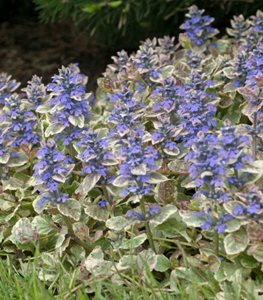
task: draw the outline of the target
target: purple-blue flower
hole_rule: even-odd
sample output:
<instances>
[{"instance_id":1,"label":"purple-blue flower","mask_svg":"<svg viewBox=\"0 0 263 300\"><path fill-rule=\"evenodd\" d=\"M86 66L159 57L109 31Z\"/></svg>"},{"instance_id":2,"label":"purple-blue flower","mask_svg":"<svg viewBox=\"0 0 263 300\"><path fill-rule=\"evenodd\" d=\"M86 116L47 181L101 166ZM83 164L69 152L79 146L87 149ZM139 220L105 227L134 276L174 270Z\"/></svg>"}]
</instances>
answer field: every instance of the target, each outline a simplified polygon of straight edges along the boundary
<instances>
[{"instance_id":1,"label":"purple-blue flower","mask_svg":"<svg viewBox=\"0 0 263 300\"><path fill-rule=\"evenodd\" d=\"M239 215L255 218L263 209L263 195L261 191L255 186L253 186L248 188L245 192L241 193L237 193L237 195L242 202L242 206L241 204L236 205L233 210L233 214L238 216Z\"/></svg>"},{"instance_id":2,"label":"purple-blue flower","mask_svg":"<svg viewBox=\"0 0 263 300\"><path fill-rule=\"evenodd\" d=\"M52 117L52 123L62 127L63 129L57 138L63 140L65 136L68 143L74 140L74 135L72 135L72 130L79 128L80 131L84 126L89 114L89 106L88 102L89 96L86 92L86 87L87 77L79 72L80 71L76 64L72 64L67 67L63 67L59 70L59 74L53 76L53 79L51 83L47 85L47 91L51 92L51 97L47 104L51 108L50 113Z\"/></svg>"},{"instance_id":3,"label":"purple-blue flower","mask_svg":"<svg viewBox=\"0 0 263 300\"><path fill-rule=\"evenodd\" d=\"M122 162L119 167L118 174L122 176L123 179L128 181L129 183L128 187L121 191L121 196L124 197L131 193L131 194L142 195L151 194L152 192L153 185L147 182L149 180L151 172L157 169L156 163L159 158L158 151L152 146L148 146L143 144L143 139L144 131L138 128L132 132L132 135L128 136L127 139L119 142L120 146L121 146L118 152L118 156Z\"/></svg>"},{"instance_id":4,"label":"purple-blue flower","mask_svg":"<svg viewBox=\"0 0 263 300\"><path fill-rule=\"evenodd\" d=\"M78 148L78 159L83 163L82 172L84 174L97 174L101 176L105 183L106 181L110 179L109 172L109 166L116 164L113 153L109 149L109 143L107 138L99 138L97 133L92 131L83 131L80 141L75 144Z\"/></svg>"},{"instance_id":5,"label":"purple-blue flower","mask_svg":"<svg viewBox=\"0 0 263 300\"><path fill-rule=\"evenodd\" d=\"M214 36L218 33L217 29L213 28L210 24L214 21L214 18L207 16L208 15L203 16L204 10L199 10L197 6L194 5L189 8L189 13L186 14L187 20L179 27L184 30L187 36L195 46L202 46L206 41Z\"/></svg>"},{"instance_id":6,"label":"purple-blue flower","mask_svg":"<svg viewBox=\"0 0 263 300\"><path fill-rule=\"evenodd\" d=\"M196 212L195 215L202 220L201 229L204 230L214 230L220 234L224 233L225 232L228 221L230 221L234 219L230 214L224 213L222 212L218 218L217 218L212 214L212 210L210 209L206 210L208 211L204 211Z\"/></svg>"},{"instance_id":7,"label":"purple-blue flower","mask_svg":"<svg viewBox=\"0 0 263 300\"><path fill-rule=\"evenodd\" d=\"M11 79L12 76L5 73L0 73L0 104L3 105L5 104L5 98L10 97L12 93L13 92L19 87L20 83L15 80Z\"/></svg>"},{"instance_id":8,"label":"purple-blue flower","mask_svg":"<svg viewBox=\"0 0 263 300\"><path fill-rule=\"evenodd\" d=\"M28 84L26 88L22 89L26 94L27 100L32 106L33 109L37 109L38 106L44 103L44 102L47 98L47 94L45 85L42 82L42 78L35 75L34 75L31 80L32 81L28 81Z\"/></svg>"},{"instance_id":9,"label":"purple-blue flower","mask_svg":"<svg viewBox=\"0 0 263 300\"><path fill-rule=\"evenodd\" d=\"M65 202L67 199L67 195L60 193L60 188L61 184L66 182L70 173L74 166L72 163L71 159L62 152L57 149L56 142L53 140L48 140L39 150L36 155L38 162L33 166L34 171L33 176L35 177L36 181L37 190L39 190L41 194L48 193L48 198L57 202Z\"/></svg>"},{"instance_id":10,"label":"purple-blue flower","mask_svg":"<svg viewBox=\"0 0 263 300\"><path fill-rule=\"evenodd\" d=\"M190 162L189 171L190 177L194 180L196 187L206 187L197 192L204 195L209 198L223 201L227 201L230 195L226 191L226 186L230 183L238 187L242 186L246 183L239 174L240 169L246 165L251 163L252 159L250 155L243 152L250 142L250 140L248 136L238 133L235 126L229 126L227 123L218 134L214 133L199 134L197 139L194 144L191 151L186 155L186 160Z\"/></svg>"},{"instance_id":11,"label":"purple-blue flower","mask_svg":"<svg viewBox=\"0 0 263 300\"><path fill-rule=\"evenodd\" d=\"M107 201L104 199L102 199L97 202L99 203L97 203L100 208L105 208L107 205Z\"/></svg>"},{"instance_id":12,"label":"purple-blue flower","mask_svg":"<svg viewBox=\"0 0 263 300\"><path fill-rule=\"evenodd\" d=\"M2 111L1 119L4 137L8 140L9 144L13 147L19 147L22 145L35 146L39 143L40 139L38 132L37 120L35 115L32 111L28 110L26 105L23 104L21 99L18 94L13 94L5 99L5 105Z\"/></svg>"}]
</instances>

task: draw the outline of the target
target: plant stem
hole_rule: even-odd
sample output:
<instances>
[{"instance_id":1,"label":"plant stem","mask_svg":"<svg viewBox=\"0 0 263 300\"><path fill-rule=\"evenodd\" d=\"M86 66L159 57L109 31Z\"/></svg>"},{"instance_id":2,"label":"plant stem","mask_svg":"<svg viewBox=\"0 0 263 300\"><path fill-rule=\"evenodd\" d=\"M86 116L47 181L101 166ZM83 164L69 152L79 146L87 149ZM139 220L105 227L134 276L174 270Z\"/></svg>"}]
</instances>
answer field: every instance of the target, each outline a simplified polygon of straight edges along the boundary
<instances>
[{"instance_id":1,"label":"plant stem","mask_svg":"<svg viewBox=\"0 0 263 300\"><path fill-rule=\"evenodd\" d=\"M69 233L71 237L74 241L85 249L87 253L90 253L93 249L92 244L88 242L85 242L81 240L77 237L75 235L72 225L71 221L68 217L64 216L63 217L63 218L68 228Z\"/></svg>"},{"instance_id":2,"label":"plant stem","mask_svg":"<svg viewBox=\"0 0 263 300\"><path fill-rule=\"evenodd\" d=\"M141 211L143 216L146 230L146 232L149 242L150 246L155 253L157 253L154 243L153 237L152 234L149 223L146 219L146 213L143 199L141 199L140 204Z\"/></svg>"},{"instance_id":3,"label":"plant stem","mask_svg":"<svg viewBox=\"0 0 263 300\"><path fill-rule=\"evenodd\" d=\"M214 229L215 234L214 236L214 240L215 252L216 256L219 256L219 233L215 230ZM214 202L214 210L217 216L218 216L218 210L217 203Z\"/></svg>"},{"instance_id":4,"label":"plant stem","mask_svg":"<svg viewBox=\"0 0 263 300\"><path fill-rule=\"evenodd\" d=\"M215 232L214 240L215 246L215 252L216 256L219 256L219 236L218 232Z\"/></svg>"},{"instance_id":5,"label":"plant stem","mask_svg":"<svg viewBox=\"0 0 263 300\"><path fill-rule=\"evenodd\" d=\"M257 112L255 112L253 116L253 130L254 128L253 134L252 149L252 155L254 160L256 160L256 156L257 144L257 136L256 132L257 122Z\"/></svg>"}]
</instances>

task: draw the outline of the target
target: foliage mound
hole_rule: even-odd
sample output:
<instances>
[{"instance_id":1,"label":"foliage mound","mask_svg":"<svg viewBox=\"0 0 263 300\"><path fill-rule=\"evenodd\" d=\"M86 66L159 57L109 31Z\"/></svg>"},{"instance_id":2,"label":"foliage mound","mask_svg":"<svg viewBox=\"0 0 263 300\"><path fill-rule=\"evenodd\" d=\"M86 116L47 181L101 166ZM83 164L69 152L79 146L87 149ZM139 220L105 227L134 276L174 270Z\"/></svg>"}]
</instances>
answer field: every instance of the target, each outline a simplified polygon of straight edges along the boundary
<instances>
[{"instance_id":1,"label":"foliage mound","mask_svg":"<svg viewBox=\"0 0 263 300\"><path fill-rule=\"evenodd\" d=\"M105 46L108 48L119 49L120 45L130 49L136 49L139 41L150 36L162 36L166 34L178 34L178 28L183 19L184 13L188 6L195 4L196 0L106 0L69 0L65 1L57 0L32 0L35 4L40 20L46 22L58 22L62 20L66 20L72 22L86 31L98 41L100 46ZM261 0L238 0L234 1L228 0L198 0L200 6L207 10L209 14L217 16L217 21L223 28L227 19L234 14L240 14L244 13L247 15L255 13L262 5Z\"/></svg>"},{"instance_id":2,"label":"foliage mound","mask_svg":"<svg viewBox=\"0 0 263 300\"><path fill-rule=\"evenodd\" d=\"M149 39L142 43L138 51L130 56L124 51L119 52L98 83L98 89L95 95L86 91L87 76L81 74L77 64L62 67L46 87L35 74L26 87L17 92L19 84L5 73L0 75L0 99L1 103L0 148L1 187L0 202L0 234L1 256L10 258L22 275L32 267L32 258L36 255L35 268L38 278L57 291L56 282L62 276L71 288L81 285L87 294L95 291L94 283L110 281L117 285L144 287L150 294L149 299L167 299L192 295L193 299L261 299L263 292L263 196L262 192L263 148L263 88L263 15L261 11L247 20L240 16L234 17L226 37L215 39L218 32L212 25L213 19L192 5L181 28L186 31L179 36L179 43L175 43L175 38Z\"/></svg>"}]
</instances>

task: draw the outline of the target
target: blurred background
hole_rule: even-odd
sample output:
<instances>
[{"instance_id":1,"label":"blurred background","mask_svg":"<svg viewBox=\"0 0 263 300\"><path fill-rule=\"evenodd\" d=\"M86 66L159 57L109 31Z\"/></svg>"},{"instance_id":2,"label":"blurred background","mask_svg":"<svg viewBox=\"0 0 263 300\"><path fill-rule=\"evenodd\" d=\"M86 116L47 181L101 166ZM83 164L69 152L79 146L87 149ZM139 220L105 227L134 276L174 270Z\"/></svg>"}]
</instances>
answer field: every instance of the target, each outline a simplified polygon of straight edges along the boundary
<instances>
[{"instance_id":1,"label":"blurred background","mask_svg":"<svg viewBox=\"0 0 263 300\"><path fill-rule=\"evenodd\" d=\"M225 35L225 28L230 26L231 16L242 14L246 17L253 14L259 9L263 9L263 0L206 0L202 1L186 0L0 0L0 72L6 72L10 74L24 85L35 74L43 77L44 82L48 82L52 76L61 65L66 65L72 62L78 62L83 73L89 75L89 88L94 89L96 85L96 80L105 69L107 64L111 63L111 56L121 49L131 52L137 49L140 41L150 37L158 37L166 35L177 36L188 6L195 4L200 8L205 9L207 14L215 18L213 25L219 29L221 35Z\"/></svg>"}]
</instances>

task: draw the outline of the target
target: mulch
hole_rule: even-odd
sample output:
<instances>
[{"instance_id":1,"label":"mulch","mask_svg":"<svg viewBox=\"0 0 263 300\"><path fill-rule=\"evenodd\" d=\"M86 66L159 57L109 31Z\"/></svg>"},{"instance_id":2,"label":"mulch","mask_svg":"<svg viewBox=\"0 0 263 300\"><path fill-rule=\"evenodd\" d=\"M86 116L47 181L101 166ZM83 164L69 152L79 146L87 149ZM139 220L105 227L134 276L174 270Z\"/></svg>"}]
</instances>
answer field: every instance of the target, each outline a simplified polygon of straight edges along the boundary
<instances>
[{"instance_id":1,"label":"mulch","mask_svg":"<svg viewBox=\"0 0 263 300\"><path fill-rule=\"evenodd\" d=\"M97 47L87 33L79 31L77 28L69 24L42 24L35 22L31 22L24 24L15 24L6 22L0 24L0 72L5 72L11 74L13 78L20 81L24 87L29 79L35 74L42 77L44 82L47 83L51 80L51 76L57 73L57 69L63 65L67 65L72 62L79 63L80 70L89 77L88 89L93 90L96 88L96 84L97 78L101 76L105 69L107 64L111 63L111 54Z\"/></svg>"}]
</instances>

